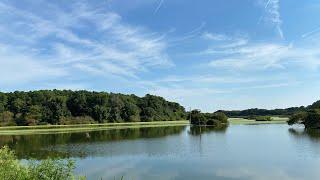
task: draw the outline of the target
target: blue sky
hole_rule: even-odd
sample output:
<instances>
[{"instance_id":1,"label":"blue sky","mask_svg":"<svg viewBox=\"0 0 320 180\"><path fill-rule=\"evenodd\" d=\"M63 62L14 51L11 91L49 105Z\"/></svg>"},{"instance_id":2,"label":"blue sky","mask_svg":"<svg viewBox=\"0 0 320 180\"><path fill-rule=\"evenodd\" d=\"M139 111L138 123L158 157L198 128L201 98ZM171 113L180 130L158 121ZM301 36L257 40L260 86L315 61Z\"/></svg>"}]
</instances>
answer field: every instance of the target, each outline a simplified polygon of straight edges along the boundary
<instances>
[{"instance_id":1,"label":"blue sky","mask_svg":"<svg viewBox=\"0 0 320 180\"><path fill-rule=\"evenodd\" d=\"M316 0L203 0L199 1L183 0L63 0L0 0L0 86L2 91L49 89L68 89L77 90L81 89L143 95L147 93L158 95L180 103L186 107L198 108L204 111L212 111L220 109L271 108L281 108L293 106L307 105L319 99L320 81L320 20L320 2Z\"/></svg>"}]
</instances>

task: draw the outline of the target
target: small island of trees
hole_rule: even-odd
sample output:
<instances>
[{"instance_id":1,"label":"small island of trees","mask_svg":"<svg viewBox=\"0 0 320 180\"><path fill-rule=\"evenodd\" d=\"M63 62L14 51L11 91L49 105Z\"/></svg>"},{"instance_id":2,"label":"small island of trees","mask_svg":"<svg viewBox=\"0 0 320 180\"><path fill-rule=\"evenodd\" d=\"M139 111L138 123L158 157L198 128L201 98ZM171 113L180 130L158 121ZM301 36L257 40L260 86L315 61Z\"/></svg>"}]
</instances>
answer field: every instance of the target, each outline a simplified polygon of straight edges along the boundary
<instances>
[{"instance_id":1,"label":"small island of trees","mask_svg":"<svg viewBox=\"0 0 320 180\"><path fill-rule=\"evenodd\" d=\"M190 114L191 123L192 125L203 126L209 126L220 127L224 127L228 126L228 118L225 114L221 112L209 113L201 113L201 111L199 110L192 110Z\"/></svg>"}]
</instances>

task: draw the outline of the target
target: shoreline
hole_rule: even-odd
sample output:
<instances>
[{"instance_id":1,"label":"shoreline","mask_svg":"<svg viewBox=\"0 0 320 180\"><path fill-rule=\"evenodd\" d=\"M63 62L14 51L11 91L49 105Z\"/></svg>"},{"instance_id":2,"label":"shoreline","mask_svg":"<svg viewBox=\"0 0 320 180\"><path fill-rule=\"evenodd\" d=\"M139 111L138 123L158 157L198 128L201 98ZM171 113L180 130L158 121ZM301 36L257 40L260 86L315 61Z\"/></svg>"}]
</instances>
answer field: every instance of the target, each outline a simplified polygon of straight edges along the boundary
<instances>
[{"instance_id":1,"label":"shoreline","mask_svg":"<svg viewBox=\"0 0 320 180\"><path fill-rule=\"evenodd\" d=\"M230 124L235 125L258 125L263 124L261 125L266 124L286 124L289 119L288 118L272 117L272 120L270 121L260 121L250 120L242 118L229 118L228 120Z\"/></svg>"},{"instance_id":2,"label":"shoreline","mask_svg":"<svg viewBox=\"0 0 320 180\"><path fill-rule=\"evenodd\" d=\"M189 125L189 121L185 120L180 120L182 121L164 121L146 122L114 123L94 124L60 125L50 125L28 126L16 126L0 127L0 135L22 135L43 134L66 133L70 133L70 132L74 133L81 132L88 132L104 130L118 129L139 128L158 127L181 126Z\"/></svg>"},{"instance_id":3,"label":"shoreline","mask_svg":"<svg viewBox=\"0 0 320 180\"><path fill-rule=\"evenodd\" d=\"M134 122L114 123L92 124L83 124L61 125L48 125L26 126L8 126L0 127L0 135L22 135L45 134L69 133L91 132L96 131L117 129L140 128L159 127L180 126L184 126L189 125L189 120L182 120L180 121L165 121L143 122ZM247 125L280 124L285 124L289 118L283 118L273 117L273 121L260 121L250 120L242 118L228 118L230 125Z\"/></svg>"}]
</instances>

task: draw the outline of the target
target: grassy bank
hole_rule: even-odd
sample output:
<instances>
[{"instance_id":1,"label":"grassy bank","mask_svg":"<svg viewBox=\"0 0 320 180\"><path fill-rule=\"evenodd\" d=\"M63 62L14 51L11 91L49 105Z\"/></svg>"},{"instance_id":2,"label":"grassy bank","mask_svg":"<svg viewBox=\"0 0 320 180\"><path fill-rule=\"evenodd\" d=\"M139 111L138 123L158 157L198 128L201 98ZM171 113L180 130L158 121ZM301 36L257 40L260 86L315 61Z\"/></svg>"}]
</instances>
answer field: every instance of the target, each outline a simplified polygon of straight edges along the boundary
<instances>
[{"instance_id":1,"label":"grassy bank","mask_svg":"<svg viewBox=\"0 0 320 180\"><path fill-rule=\"evenodd\" d=\"M249 125L266 124L285 124L288 120L288 118L284 117L272 117L272 120L270 121L260 121L250 120L242 118L230 118L227 120L231 123L229 124L238 125Z\"/></svg>"},{"instance_id":2,"label":"grassy bank","mask_svg":"<svg viewBox=\"0 0 320 180\"><path fill-rule=\"evenodd\" d=\"M182 121L166 121L144 122L117 123L92 124L88 124L66 125L49 125L27 126L12 126L0 127L0 135L17 135L40 134L64 133L75 132L84 132L104 130L119 129L133 128L154 127L178 126L189 125L189 121L186 120ZM250 120L242 118L229 118L228 121L233 125L245 125L268 124L283 124L287 122L288 118L280 117L272 117L272 121L260 121Z\"/></svg>"},{"instance_id":3,"label":"grassy bank","mask_svg":"<svg viewBox=\"0 0 320 180\"><path fill-rule=\"evenodd\" d=\"M190 121L157 121L155 122L143 122L121 123L114 123L96 124L92 124L70 125L50 125L28 126L18 126L0 127L0 135L17 135L38 134L46 134L59 133L80 132L97 131L101 130L120 129L132 128L153 127L179 126L188 125Z\"/></svg>"}]
</instances>

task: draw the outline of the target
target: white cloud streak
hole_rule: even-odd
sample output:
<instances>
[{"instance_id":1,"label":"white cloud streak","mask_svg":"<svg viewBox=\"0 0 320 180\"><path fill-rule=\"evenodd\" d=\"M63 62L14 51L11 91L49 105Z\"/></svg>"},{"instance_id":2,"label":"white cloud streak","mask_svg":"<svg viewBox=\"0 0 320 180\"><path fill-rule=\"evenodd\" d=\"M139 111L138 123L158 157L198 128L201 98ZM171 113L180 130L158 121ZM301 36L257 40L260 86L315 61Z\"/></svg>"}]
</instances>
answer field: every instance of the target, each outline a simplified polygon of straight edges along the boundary
<instances>
[{"instance_id":1,"label":"white cloud streak","mask_svg":"<svg viewBox=\"0 0 320 180\"><path fill-rule=\"evenodd\" d=\"M0 77L1 75L0 84L3 87L17 84L17 83L21 85L38 80L48 80L62 77L68 75L68 72L63 67L59 66L53 66L52 62L42 60L42 59L36 56L28 49L14 47L7 45L0 44Z\"/></svg>"},{"instance_id":2,"label":"white cloud streak","mask_svg":"<svg viewBox=\"0 0 320 180\"><path fill-rule=\"evenodd\" d=\"M46 2L42 5L46 8L50 15L37 13L16 7L14 4L0 2L0 24L1 26L0 31L8 36L0 38L0 43L9 43L11 47L9 53L13 53L17 51L14 47L18 44L26 49L34 49L36 53L32 55L23 51L21 55L25 57L15 61L10 61L10 64L23 61L23 64L37 64L45 67L33 69L45 69L38 74L45 77L46 71L49 76L51 71L44 70L47 69L53 69L64 65L64 71L70 72L69 74L79 71L92 75L101 74L106 74L129 78L138 78L138 73L145 72L158 67L170 67L174 65L166 52L167 46L165 39L143 27L136 26L132 26L122 21L121 17L117 14L113 12L98 10L83 2L74 4L69 7L69 12L50 3ZM2 55L0 60L2 64L9 64L8 60ZM7 66L1 66L0 71L4 71ZM46 59L47 63L42 63L42 58ZM84 35L77 32L87 32ZM14 19L16 23L11 23ZM38 78L34 76L35 81Z\"/></svg>"},{"instance_id":3,"label":"white cloud streak","mask_svg":"<svg viewBox=\"0 0 320 180\"><path fill-rule=\"evenodd\" d=\"M172 39L169 41L170 45L170 46L179 44L180 43L184 41L192 39L196 37L201 36L202 32L206 25L206 22L202 22L199 26L192 30L186 33L180 37L178 38Z\"/></svg>"},{"instance_id":4,"label":"white cloud streak","mask_svg":"<svg viewBox=\"0 0 320 180\"><path fill-rule=\"evenodd\" d=\"M264 6L264 13L259 19L258 23L259 25L261 21L263 21L268 24L268 23L272 25L275 29L281 38L284 39L284 35L283 31L281 27L282 25L282 21L280 13L280 0L268 0L263 2L265 2Z\"/></svg>"},{"instance_id":5,"label":"white cloud streak","mask_svg":"<svg viewBox=\"0 0 320 180\"><path fill-rule=\"evenodd\" d=\"M164 2L164 0L159 0L159 2L154 12L155 15L158 11L159 11L162 6Z\"/></svg>"},{"instance_id":6,"label":"white cloud streak","mask_svg":"<svg viewBox=\"0 0 320 180\"><path fill-rule=\"evenodd\" d=\"M317 28L311 31L305 33L300 37L304 38L307 38L317 34L320 32L320 27Z\"/></svg>"},{"instance_id":7,"label":"white cloud streak","mask_svg":"<svg viewBox=\"0 0 320 180\"><path fill-rule=\"evenodd\" d=\"M229 39L226 35L220 34L218 34L206 32L202 34L202 36L204 39L216 41L220 41L229 40Z\"/></svg>"},{"instance_id":8,"label":"white cloud streak","mask_svg":"<svg viewBox=\"0 0 320 180\"><path fill-rule=\"evenodd\" d=\"M255 71L271 69L285 69L295 65L309 69L317 69L320 64L320 58L318 50L317 50L319 46L304 48L298 46L296 47L292 44L284 45L286 44L268 43L250 43L248 45L236 48L222 50L220 53L224 55L224 58L216 58L208 64L213 67L228 68L242 70L246 70ZM219 50L215 51L219 53Z\"/></svg>"},{"instance_id":9,"label":"white cloud streak","mask_svg":"<svg viewBox=\"0 0 320 180\"><path fill-rule=\"evenodd\" d=\"M213 59L209 63L204 65L204 67L210 66L216 68L251 71L262 71L272 69L292 69L289 67L302 67L315 70L320 66L320 54L318 51L320 44L314 39L293 43L258 42L253 42L245 37L235 37L217 34L216 37L223 37L217 41L211 38L213 41L218 42L205 50L192 54L194 55L210 57ZM315 35L317 31L315 30L309 33L306 33L305 37ZM208 40L211 37L208 32L205 36Z\"/></svg>"}]
</instances>

